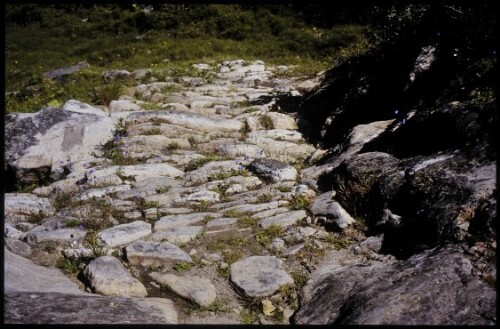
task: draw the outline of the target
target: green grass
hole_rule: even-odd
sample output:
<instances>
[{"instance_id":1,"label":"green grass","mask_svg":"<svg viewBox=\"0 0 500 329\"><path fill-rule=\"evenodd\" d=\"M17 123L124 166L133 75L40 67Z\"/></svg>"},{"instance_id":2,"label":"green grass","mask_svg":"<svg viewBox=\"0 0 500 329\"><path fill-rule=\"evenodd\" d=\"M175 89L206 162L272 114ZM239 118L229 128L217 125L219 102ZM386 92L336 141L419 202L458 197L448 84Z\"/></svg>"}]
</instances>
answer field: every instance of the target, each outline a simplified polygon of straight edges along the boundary
<instances>
[{"instance_id":1,"label":"green grass","mask_svg":"<svg viewBox=\"0 0 500 329\"><path fill-rule=\"evenodd\" d=\"M316 26L297 15L297 10L285 5L269 5L261 6L229 4L158 4L150 15L145 15L139 5L123 4L87 5L73 4L37 6L33 4L11 4L6 7L5 62L6 112L34 112L49 104L60 105L72 98L96 105L104 105L117 98L124 88L138 83L132 79L124 79L108 84L103 83L102 72L113 69L124 69L131 72L137 69L151 69L144 82L153 77L163 82L166 76L191 75L211 79L213 74L191 68L193 63L203 63L215 64L224 60L241 58L247 61L264 60L266 64L294 66L283 75L312 76L331 65L333 60L358 54L370 48L366 35L367 26L345 24L329 27ZM42 73L75 64L85 59L90 66L66 77L62 83L42 78Z\"/></svg>"}]
</instances>

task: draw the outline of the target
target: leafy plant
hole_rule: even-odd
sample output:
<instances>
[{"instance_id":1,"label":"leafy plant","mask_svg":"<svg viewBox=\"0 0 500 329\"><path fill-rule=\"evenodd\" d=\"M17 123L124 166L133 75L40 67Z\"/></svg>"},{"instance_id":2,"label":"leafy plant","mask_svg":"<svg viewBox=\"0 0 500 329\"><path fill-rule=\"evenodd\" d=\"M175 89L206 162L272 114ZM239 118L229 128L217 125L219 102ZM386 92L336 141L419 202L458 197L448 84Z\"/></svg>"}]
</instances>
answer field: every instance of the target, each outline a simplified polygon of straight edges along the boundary
<instances>
[{"instance_id":1,"label":"leafy plant","mask_svg":"<svg viewBox=\"0 0 500 329\"><path fill-rule=\"evenodd\" d=\"M188 270L192 267L192 264L183 262L179 262L174 265L173 268L176 272L180 272Z\"/></svg>"}]
</instances>

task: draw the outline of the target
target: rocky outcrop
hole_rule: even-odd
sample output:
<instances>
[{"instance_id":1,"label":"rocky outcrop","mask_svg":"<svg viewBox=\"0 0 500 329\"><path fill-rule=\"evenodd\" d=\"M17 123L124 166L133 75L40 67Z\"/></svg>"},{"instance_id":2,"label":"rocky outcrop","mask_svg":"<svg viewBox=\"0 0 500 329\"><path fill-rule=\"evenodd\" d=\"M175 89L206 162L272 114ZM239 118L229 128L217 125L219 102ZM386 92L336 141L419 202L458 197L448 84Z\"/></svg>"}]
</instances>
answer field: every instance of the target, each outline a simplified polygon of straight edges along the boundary
<instances>
[{"instance_id":1,"label":"rocky outcrop","mask_svg":"<svg viewBox=\"0 0 500 329\"><path fill-rule=\"evenodd\" d=\"M419 325L491 325L495 323L496 302L495 291L475 276L470 261L456 250L437 249L413 256L407 260L388 266L367 266L351 265L337 269L312 280L303 289L303 305L294 316L294 323L299 324L332 324Z\"/></svg>"}]
</instances>

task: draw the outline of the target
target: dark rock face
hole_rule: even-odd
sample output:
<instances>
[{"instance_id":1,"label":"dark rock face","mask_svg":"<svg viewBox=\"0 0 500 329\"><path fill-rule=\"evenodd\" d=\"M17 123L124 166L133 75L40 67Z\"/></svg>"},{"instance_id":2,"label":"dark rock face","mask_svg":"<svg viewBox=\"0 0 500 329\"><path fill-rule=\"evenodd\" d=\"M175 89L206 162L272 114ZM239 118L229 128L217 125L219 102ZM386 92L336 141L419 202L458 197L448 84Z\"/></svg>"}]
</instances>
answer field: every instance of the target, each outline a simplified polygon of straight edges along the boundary
<instances>
[{"instance_id":1,"label":"dark rock face","mask_svg":"<svg viewBox=\"0 0 500 329\"><path fill-rule=\"evenodd\" d=\"M402 30L399 36L388 40L378 48L338 66L326 73L322 85L308 93L297 106L303 135L332 149L323 164L330 167L319 177L317 185L321 192L336 191L335 198L350 215L366 223L366 236L383 236L379 252L395 256L399 261L394 265L344 267L321 280L296 314L295 322L299 324L496 324L494 290L490 284L496 280L496 196L496 160L498 145L498 111L495 91L498 86L493 77L497 69L491 22L478 19L480 11L488 16L488 6L464 7L457 13L452 6L432 5L421 20L414 20L414 29ZM351 142L349 136L358 125L395 118L384 131L363 145L357 154L346 154Z\"/></svg>"},{"instance_id":2,"label":"dark rock face","mask_svg":"<svg viewBox=\"0 0 500 329\"><path fill-rule=\"evenodd\" d=\"M362 266L350 265L316 283L313 289L313 297L305 303L294 316L294 323L299 324L341 324L402 325L494 325L496 320L496 295L494 290L476 277L472 272L472 264L460 252L449 249L438 249L416 255L407 260L386 267Z\"/></svg>"}]
</instances>

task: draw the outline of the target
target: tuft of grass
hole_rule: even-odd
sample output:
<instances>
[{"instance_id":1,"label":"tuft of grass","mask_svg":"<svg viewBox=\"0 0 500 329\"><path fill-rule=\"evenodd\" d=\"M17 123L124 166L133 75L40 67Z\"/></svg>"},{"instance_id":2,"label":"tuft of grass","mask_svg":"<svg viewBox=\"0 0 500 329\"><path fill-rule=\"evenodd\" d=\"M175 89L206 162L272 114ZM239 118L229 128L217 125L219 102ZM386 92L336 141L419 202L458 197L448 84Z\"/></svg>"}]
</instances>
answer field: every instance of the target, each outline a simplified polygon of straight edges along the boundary
<instances>
[{"instance_id":1,"label":"tuft of grass","mask_svg":"<svg viewBox=\"0 0 500 329\"><path fill-rule=\"evenodd\" d=\"M175 272L180 272L185 271L191 269L192 265L193 264L182 262L178 262L180 263L176 263L173 267L173 270L177 271Z\"/></svg>"},{"instance_id":2,"label":"tuft of grass","mask_svg":"<svg viewBox=\"0 0 500 329\"><path fill-rule=\"evenodd\" d=\"M256 223L256 219L253 218L249 216L242 216L237 219L237 223L240 227L245 228L254 226Z\"/></svg>"},{"instance_id":3,"label":"tuft of grass","mask_svg":"<svg viewBox=\"0 0 500 329\"><path fill-rule=\"evenodd\" d=\"M274 129L274 125L272 119L267 115L263 115L259 117L259 121L262 126L265 130L269 130Z\"/></svg>"},{"instance_id":4,"label":"tuft of grass","mask_svg":"<svg viewBox=\"0 0 500 329\"><path fill-rule=\"evenodd\" d=\"M62 270L67 275L75 274L79 272L80 271L83 264L79 259L72 259L60 258L57 262L56 267Z\"/></svg>"},{"instance_id":5,"label":"tuft of grass","mask_svg":"<svg viewBox=\"0 0 500 329\"><path fill-rule=\"evenodd\" d=\"M161 194L169 191L170 190L170 186L165 186L167 187L162 187L158 188L155 190L157 194Z\"/></svg>"},{"instance_id":6,"label":"tuft of grass","mask_svg":"<svg viewBox=\"0 0 500 329\"><path fill-rule=\"evenodd\" d=\"M161 129L160 129L156 127L154 128L153 128L146 130L141 133L143 135L161 135L162 133Z\"/></svg>"},{"instance_id":7,"label":"tuft of grass","mask_svg":"<svg viewBox=\"0 0 500 329\"><path fill-rule=\"evenodd\" d=\"M186 314L190 315L196 313L216 313L214 314L225 313L229 311L229 310L227 306L229 303L229 301L225 299L221 298L217 298L214 303L208 306L202 306L194 304L190 304L189 307L185 308L184 310Z\"/></svg>"},{"instance_id":8,"label":"tuft of grass","mask_svg":"<svg viewBox=\"0 0 500 329\"><path fill-rule=\"evenodd\" d=\"M188 141L193 149L195 147L197 146L199 142L197 140L194 136L189 136L188 139Z\"/></svg>"},{"instance_id":9,"label":"tuft of grass","mask_svg":"<svg viewBox=\"0 0 500 329\"><path fill-rule=\"evenodd\" d=\"M180 144L177 142L172 142L167 145L167 149L171 151L174 150L180 149Z\"/></svg>"},{"instance_id":10,"label":"tuft of grass","mask_svg":"<svg viewBox=\"0 0 500 329\"><path fill-rule=\"evenodd\" d=\"M241 323L246 325L255 324L257 321L258 323L259 316L259 312L256 311L252 309L248 310L246 309L242 311L241 316Z\"/></svg>"},{"instance_id":11,"label":"tuft of grass","mask_svg":"<svg viewBox=\"0 0 500 329\"><path fill-rule=\"evenodd\" d=\"M284 229L280 226L274 225L272 225L267 228L259 230L256 234L255 237L258 242L265 246L269 245L270 242L275 238L280 236L284 234Z\"/></svg>"},{"instance_id":12,"label":"tuft of grass","mask_svg":"<svg viewBox=\"0 0 500 329\"><path fill-rule=\"evenodd\" d=\"M123 85L116 83L107 84L102 86L95 87L93 91L93 96L92 100L94 104L108 106L110 102L119 98L123 90Z\"/></svg>"},{"instance_id":13,"label":"tuft of grass","mask_svg":"<svg viewBox=\"0 0 500 329\"><path fill-rule=\"evenodd\" d=\"M257 197L258 202L263 203L271 202L273 198L274 197L270 194L262 194Z\"/></svg>"},{"instance_id":14,"label":"tuft of grass","mask_svg":"<svg viewBox=\"0 0 500 329\"><path fill-rule=\"evenodd\" d=\"M284 193L287 193L292 191L292 187L290 186L280 186L276 187L277 190Z\"/></svg>"},{"instance_id":15,"label":"tuft of grass","mask_svg":"<svg viewBox=\"0 0 500 329\"><path fill-rule=\"evenodd\" d=\"M204 212L208 210L212 204L212 203L208 201L203 200L198 203L193 205L192 208L196 211L200 212Z\"/></svg>"},{"instance_id":16,"label":"tuft of grass","mask_svg":"<svg viewBox=\"0 0 500 329\"><path fill-rule=\"evenodd\" d=\"M185 167L185 171L193 171L201 167L207 163L209 162L216 161L221 161L230 160L233 158L228 156L210 155L208 155L203 158L195 159L191 160Z\"/></svg>"},{"instance_id":17,"label":"tuft of grass","mask_svg":"<svg viewBox=\"0 0 500 329\"><path fill-rule=\"evenodd\" d=\"M290 209L297 210L307 209L310 205L312 201L309 197L302 195L296 195L294 196L293 196L290 202L289 207Z\"/></svg>"}]
</instances>

